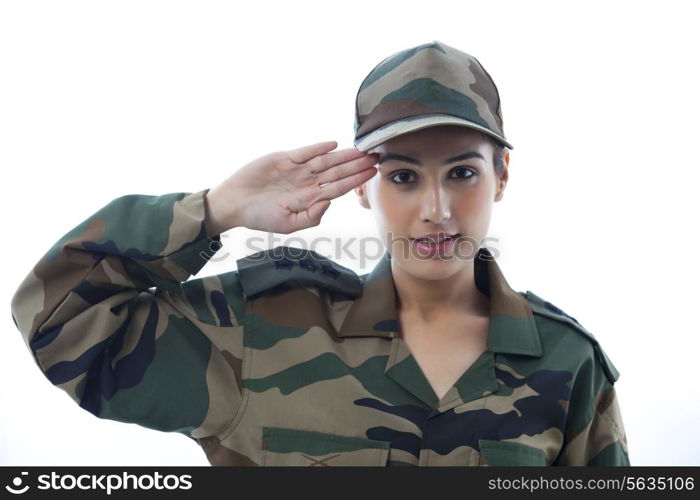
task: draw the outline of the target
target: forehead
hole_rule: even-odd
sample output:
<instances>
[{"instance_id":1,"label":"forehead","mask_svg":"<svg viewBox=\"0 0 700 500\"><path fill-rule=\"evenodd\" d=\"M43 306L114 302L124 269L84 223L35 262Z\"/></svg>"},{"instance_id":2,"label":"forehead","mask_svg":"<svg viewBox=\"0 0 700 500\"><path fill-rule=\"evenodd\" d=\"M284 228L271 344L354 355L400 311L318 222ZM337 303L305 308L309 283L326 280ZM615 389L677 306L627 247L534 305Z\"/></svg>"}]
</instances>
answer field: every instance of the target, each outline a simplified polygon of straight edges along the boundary
<instances>
[{"instance_id":1,"label":"forehead","mask_svg":"<svg viewBox=\"0 0 700 500\"><path fill-rule=\"evenodd\" d=\"M492 146L491 142L486 135L476 130L465 127L452 125L429 127L395 137L369 150L368 153L396 152L411 153L417 156L435 154L444 155L454 151L462 152L470 150L486 153L491 150Z\"/></svg>"}]
</instances>

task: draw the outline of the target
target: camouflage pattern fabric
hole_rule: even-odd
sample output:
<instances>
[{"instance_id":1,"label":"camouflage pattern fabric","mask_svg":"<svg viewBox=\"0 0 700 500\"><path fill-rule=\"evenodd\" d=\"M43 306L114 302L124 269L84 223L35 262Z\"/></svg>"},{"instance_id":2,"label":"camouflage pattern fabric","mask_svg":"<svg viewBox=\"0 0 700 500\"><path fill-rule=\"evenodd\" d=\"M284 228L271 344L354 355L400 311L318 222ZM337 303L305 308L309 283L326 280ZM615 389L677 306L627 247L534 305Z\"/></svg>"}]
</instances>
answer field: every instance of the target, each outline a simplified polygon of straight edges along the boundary
<instances>
[{"instance_id":1,"label":"camouflage pattern fabric","mask_svg":"<svg viewBox=\"0 0 700 500\"><path fill-rule=\"evenodd\" d=\"M513 292L490 254L483 248L475 261L476 286L490 297L491 313L487 348L442 398L438 398L398 333L396 294L387 253L369 274L360 275L314 252L281 247L239 259L238 270L189 281L220 248L219 237L206 238L204 192L159 195L130 195L117 198L62 237L31 270L12 298L12 316L38 366L50 382L67 393L79 406L98 417L186 435L199 443L212 465L374 466L507 465L629 465L626 437L614 386L618 373L593 336L574 319L531 292Z\"/></svg>"},{"instance_id":2,"label":"camouflage pattern fabric","mask_svg":"<svg viewBox=\"0 0 700 500\"><path fill-rule=\"evenodd\" d=\"M514 148L504 135L500 96L493 79L475 57L437 40L398 52L386 58L373 68L360 85L355 99L354 146L361 151L368 151L375 146L401 134L440 124L456 124L478 130L492 137L509 149Z\"/></svg>"}]
</instances>

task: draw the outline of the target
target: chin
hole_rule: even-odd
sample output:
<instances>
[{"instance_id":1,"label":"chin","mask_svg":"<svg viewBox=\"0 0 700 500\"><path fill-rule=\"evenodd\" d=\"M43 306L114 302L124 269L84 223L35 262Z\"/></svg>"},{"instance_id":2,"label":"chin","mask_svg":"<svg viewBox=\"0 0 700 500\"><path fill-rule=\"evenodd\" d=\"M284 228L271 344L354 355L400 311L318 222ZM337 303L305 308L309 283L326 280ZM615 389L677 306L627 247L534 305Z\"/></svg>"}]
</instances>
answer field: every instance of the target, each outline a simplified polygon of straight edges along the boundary
<instances>
[{"instance_id":1,"label":"chin","mask_svg":"<svg viewBox=\"0 0 700 500\"><path fill-rule=\"evenodd\" d=\"M453 276L464 268L467 261L461 261L454 257L448 258L444 258L434 257L436 258L418 257L412 256L411 258L398 261L398 264L408 273L418 278L428 280L438 280L447 279Z\"/></svg>"}]
</instances>

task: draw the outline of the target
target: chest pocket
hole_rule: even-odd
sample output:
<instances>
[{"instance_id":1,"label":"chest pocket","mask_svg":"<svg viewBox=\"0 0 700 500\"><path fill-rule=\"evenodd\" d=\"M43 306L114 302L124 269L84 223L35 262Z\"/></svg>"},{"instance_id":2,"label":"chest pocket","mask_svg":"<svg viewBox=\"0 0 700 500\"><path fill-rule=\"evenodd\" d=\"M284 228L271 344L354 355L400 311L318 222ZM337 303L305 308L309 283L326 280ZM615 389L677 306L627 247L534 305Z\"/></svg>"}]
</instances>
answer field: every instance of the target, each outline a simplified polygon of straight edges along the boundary
<instances>
[{"instance_id":1,"label":"chest pocket","mask_svg":"<svg viewBox=\"0 0 700 500\"><path fill-rule=\"evenodd\" d=\"M261 458L260 465L265 466L387 466L390 448L390 442L303 430L277 427L263 427Z\"/></svg>"},{"instance_id":2,"label":"chest pocket","mask_svg":"<svg viewBox=\"0 0 700 500\"><path fill-rule=\"evenodd\" d=\"M541 449L519 443L493 440L479 440L479 446L481 451L478 466L546 466L547 464L545 453Z\"/></svg>"}]
</instances>

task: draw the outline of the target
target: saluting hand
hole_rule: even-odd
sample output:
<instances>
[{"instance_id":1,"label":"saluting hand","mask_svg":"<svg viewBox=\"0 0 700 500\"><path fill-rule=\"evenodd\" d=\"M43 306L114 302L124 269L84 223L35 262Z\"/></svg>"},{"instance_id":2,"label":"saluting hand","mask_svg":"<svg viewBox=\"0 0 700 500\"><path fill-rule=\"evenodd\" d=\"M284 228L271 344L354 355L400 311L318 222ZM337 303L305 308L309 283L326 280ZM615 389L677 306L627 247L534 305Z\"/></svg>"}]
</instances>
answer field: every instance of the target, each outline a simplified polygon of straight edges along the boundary
<instances>
[{"instance_id":1,"label":"saluting hand","mask_svg":"<svg viewBox=\"0 0 700 500\"><path fill-rule=\"evenodd\" d=\"M219 185L209 190L206 196L207 214L207 231L210 238L236 226L242 226L252 229L286 234L317 225L333 199L339 197L370 179L376 172L377 154L367 154L354 148L333 151L337 146L336 141L326 141L287 151L274 152L258 158L243 166Z\"/></svg>"}]
</instances>

